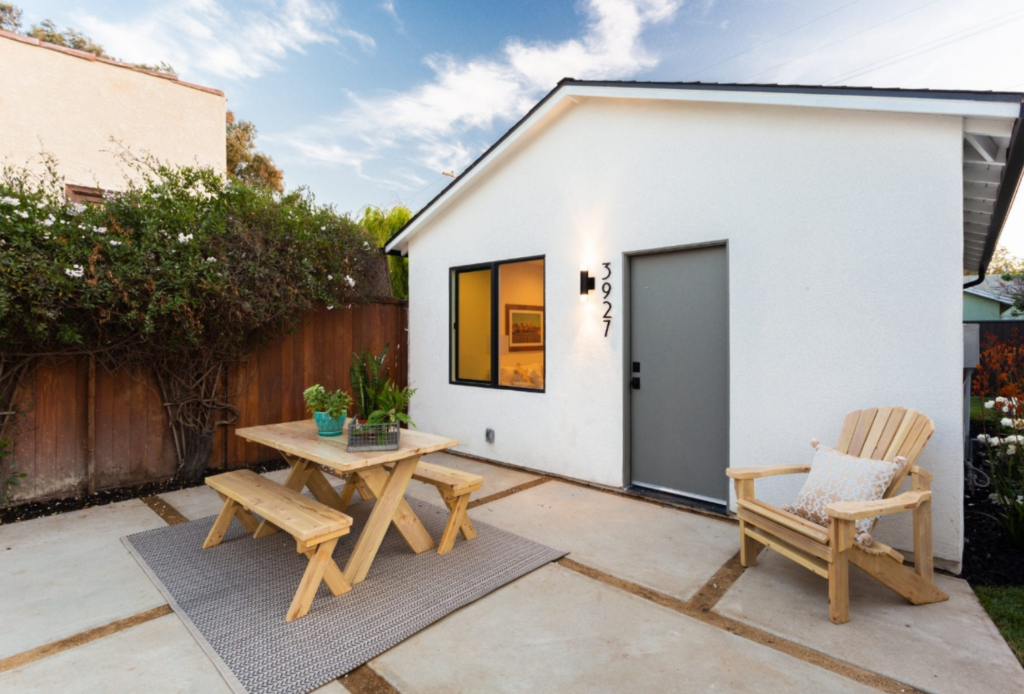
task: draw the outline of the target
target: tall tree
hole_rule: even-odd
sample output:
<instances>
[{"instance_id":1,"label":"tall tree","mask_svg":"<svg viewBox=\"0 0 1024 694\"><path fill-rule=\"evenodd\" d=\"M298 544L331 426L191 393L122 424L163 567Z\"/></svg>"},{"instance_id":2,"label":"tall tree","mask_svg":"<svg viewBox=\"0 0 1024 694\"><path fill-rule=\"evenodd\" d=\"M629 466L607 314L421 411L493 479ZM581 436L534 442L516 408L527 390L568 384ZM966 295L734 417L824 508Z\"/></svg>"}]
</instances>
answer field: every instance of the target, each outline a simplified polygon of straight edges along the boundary
<instances>
[{"instance_id":1,"label":"tall tree","mask_svg":"<svg viewBox=\"0 0 1024 694\"><path fill-rule=\"evenodd\" d=\"M998 246L994 252L988 267L988 275L1005 275L1009 274L1018 275L1024 273L1024 259L1013 255L1010 252L1005 246Z\"/></svg>"},{"instance_id":2,"label":"tall tree","mask_svg":"<svg viewBox=\"0 0 1024 694\"><path fill-rule=\"evenodd\" d=\"M104 51L103 47L81 32L70 27L61 32L52 20L47 19L37 25L33 25L28 31L21 32L22 9L12 4L0 2L0 30L21 33L47 43L90 53L102 58L115 59ZM136 66L152 71L176 74L174 68L163 60L155 65L136 63Z\"/></svg>"},{"instance_id":3,"label":"tall tree","mask_svg":"<svg viewBox=\"0 0 1024 694\"><path fill-rule=\"evenodd\" d=\"M365 229L377 240L379 246L383 247L412 217L411 211L406 207L398 205L389 209L384 209L374 206L368 206L364 208L360 224ZM393 297L402 300L408 300L408 259L403 257L389 256L388 263Z\"/></svg>"},{"instance_id":4,"label":"tall tree","mask_svg":"<svg viewBox=\"0 0 1024 694\"><path fill-rule=\"evenodd\" d=\"M255 144L257 129L251 121L237 121L232 111L226 112L226 132L227 170L231 178L247 184L263 185L277 192L283 192L283 171L276 166L270 156L257 150Z\"/></svg>"},{"instance_id":5,"label":"tall tree","mask_svg":"<svg viewBox=\"0 0 1024 694\"><path fill-rule=\"evenodd\" d=\"M19 32L21 27L22 10L12 4L0 2L0 30L11 32Z\"/></svg>"},{"instance_id":6,"label":"tall tree","mask_svg":"<svg viewBox=\"0 0 1024 694\"><path fill-rule=\"evenodd\" d=\"M102 58L113 59L102 47L77 30L70 27L61 32L52 20L46 19L38 25L34 25L28 30L27 35L48 43L64 47L87 52Z\"/></svg>"}]
</instances>

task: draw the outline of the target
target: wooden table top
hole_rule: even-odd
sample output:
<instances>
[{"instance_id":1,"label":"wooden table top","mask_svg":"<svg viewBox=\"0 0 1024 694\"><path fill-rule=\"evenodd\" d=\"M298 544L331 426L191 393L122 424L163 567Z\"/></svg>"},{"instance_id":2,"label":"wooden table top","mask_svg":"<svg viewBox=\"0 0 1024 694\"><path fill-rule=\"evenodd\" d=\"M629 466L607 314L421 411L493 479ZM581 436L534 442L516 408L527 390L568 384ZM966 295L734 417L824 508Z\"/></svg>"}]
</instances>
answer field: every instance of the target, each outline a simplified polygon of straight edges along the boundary
<instances>
[{"instance_id":1,"label":"wooden table top","mask_svg":"<svg viewBox=\"0 0 1024 694\"><path fill-rule=\"evenodd\" d=\"M350 452L346 450L347 442L347 422L344 435L333 437L322 437L318 435L316 426L312 419L237 429L235 434L249 441L262 444L288 454L321 464L341 473L346 473L448 449L458 445L458 440L410 429L402 429L398 450L382 451Z\"/></svg>"}]
</instances>

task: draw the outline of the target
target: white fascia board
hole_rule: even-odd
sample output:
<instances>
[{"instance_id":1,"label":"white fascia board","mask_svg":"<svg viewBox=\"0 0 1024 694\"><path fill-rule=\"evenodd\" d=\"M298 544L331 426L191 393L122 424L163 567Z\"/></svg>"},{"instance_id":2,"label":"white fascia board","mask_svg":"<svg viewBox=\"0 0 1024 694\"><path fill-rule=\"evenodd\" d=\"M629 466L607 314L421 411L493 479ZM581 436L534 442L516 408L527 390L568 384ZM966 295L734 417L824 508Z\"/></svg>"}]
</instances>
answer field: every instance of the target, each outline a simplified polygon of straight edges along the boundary
<instances>
[{"instance_id":1,"label":"white fascia board","mask_svg":"<svg viewBox=\"0 0 1024 694\"><path fill-rule=\"evenodd\" d=\"M399 251L406 255L409 238L452 202L465 187L481 174L482 170L499 159L526 133L555 109L566 102L577 104L583 98L615 98L766 105L953 116L964 118L1016 119L1020 114L1020 103L1016 101L984 101L958 99L888 96L802 93L789 91L667 88L594 86L565 84L489 153L486 159L458 178L424 214L416 218L385 246L385 252Z\"/></svg>"},{"instance_id":2,"label":"white fascia board","mask_svg":"<svg viewBox=\"0 0 1024 694\"><path fill-rule=\"evenodd\" d=\"M918 97L868 95L862 94L806 93L778 90L718 90L712 89L604 87L579 85L567 85L562 91L580 97L600 97L749 104L909 113L931 115L945 115L974 118L1017 118L1020 113L1020 101L983 101L967 99L929 98Z\"/></svg>"}]
</instances>

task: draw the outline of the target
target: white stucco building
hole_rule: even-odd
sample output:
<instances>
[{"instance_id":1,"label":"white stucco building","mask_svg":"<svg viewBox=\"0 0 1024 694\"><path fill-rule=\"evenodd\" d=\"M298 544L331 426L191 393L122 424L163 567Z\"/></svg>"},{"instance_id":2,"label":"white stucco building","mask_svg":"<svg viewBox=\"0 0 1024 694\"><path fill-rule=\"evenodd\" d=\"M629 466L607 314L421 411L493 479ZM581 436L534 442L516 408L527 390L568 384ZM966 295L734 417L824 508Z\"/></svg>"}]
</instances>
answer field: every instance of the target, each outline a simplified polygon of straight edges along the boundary
<instances>
[{"instance_id":1,"label":"white stucco building","mask_svg":"<svg viewBox=\"0 0 1024 694\"><path fill-rule=\"evenodd\" d=\"M225 131L226 100L222 91L180 81L176 76L152 72L124 63L100 58L84 52L52 45L20 34L0 31L0 163L40 171L43 167L43 152L54 157L67 184L88 196L90 189L120 189L134 172L115 155L122 145L136 155L150 155L167 164L209 166L222 173L226 170Z\"/></svg>"},{"instance_id":2,"label":"white stucco building","mask_svg":"<svg viewBox=\"0 0 1024 694\"><path fill-rule=\"evenodd\" d=\"M935 551L940 563L957 569L962 554L962 296L964 271L986 267L1020 178L1024 149L1018 134L1021 94L727 85L563 81L389 242L387 251L410 256L410 380L418 390L412 413L420 428L458 437L464 453L601 485L677 495L724 509L734 502L725 467L811 461L810 438L834 444L847 411L897 404L926 413L938 427L919 464L934 473ZM758 481L758 495L778 505L792 500L803 479L799 476ZM909 517L882 520L878 537L902 549L911 549ZM581 265L596 282L581 302Z\"/></svg>"}]
</instances>

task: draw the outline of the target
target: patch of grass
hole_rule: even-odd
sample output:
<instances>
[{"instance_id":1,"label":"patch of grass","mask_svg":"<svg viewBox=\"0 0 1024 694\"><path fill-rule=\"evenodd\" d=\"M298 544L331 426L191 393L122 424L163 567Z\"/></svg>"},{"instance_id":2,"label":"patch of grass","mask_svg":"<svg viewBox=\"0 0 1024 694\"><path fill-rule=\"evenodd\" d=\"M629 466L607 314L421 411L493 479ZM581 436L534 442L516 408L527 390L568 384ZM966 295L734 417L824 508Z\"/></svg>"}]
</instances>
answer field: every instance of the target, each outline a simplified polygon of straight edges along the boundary
<instances>
[{"instance_id":1,"label":"patch of grass","mask_svg":"<svg viewBox=\"0 0 1024 694\"><path fill-rule=\"evenodd\" d=\"M1019 660L1024 666L1024 587L1015 586L1011 587L977 586L974 589L982 604L993 620Z\"/></svg>"}]
</instances>

